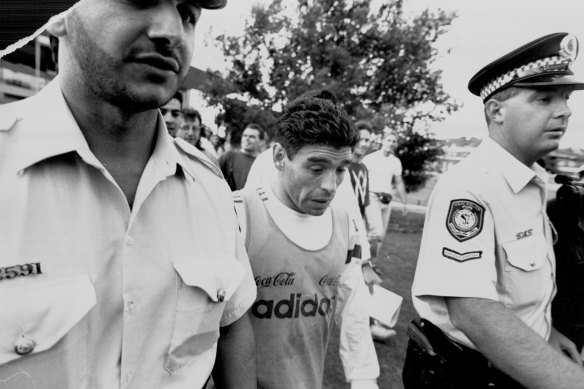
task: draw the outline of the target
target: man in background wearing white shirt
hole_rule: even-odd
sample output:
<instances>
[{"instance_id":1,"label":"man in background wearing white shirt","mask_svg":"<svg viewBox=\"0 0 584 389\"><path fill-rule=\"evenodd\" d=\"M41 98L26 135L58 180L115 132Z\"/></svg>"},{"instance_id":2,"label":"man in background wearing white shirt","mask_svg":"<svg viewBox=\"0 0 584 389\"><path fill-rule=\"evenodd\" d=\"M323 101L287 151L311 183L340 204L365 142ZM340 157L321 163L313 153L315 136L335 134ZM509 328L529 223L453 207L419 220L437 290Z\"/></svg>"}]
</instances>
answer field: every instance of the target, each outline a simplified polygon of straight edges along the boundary
<instances>
[{"instance_id":1,"label":"man in background wearing white shirt","mask_svg":"<svg viewBox=\"0 0 584 389\"><path fill-rule=\"evenodd\" d=\"M403 166L400 160L395 154L395 150L398 144L398 139L396 134L385 128L384 135L381 149L370 154L364 157L362 161L366 166L369 172L370 199L370 203L366 210L366 215L370 237L378 238L382 243L387 230L390 218L391 210L391 202L395 188L403 204L403 212L406 213L406 195L405 186L402 177ZM377 254L372 252L372 257Z\"/></svg>"}]
</instances>

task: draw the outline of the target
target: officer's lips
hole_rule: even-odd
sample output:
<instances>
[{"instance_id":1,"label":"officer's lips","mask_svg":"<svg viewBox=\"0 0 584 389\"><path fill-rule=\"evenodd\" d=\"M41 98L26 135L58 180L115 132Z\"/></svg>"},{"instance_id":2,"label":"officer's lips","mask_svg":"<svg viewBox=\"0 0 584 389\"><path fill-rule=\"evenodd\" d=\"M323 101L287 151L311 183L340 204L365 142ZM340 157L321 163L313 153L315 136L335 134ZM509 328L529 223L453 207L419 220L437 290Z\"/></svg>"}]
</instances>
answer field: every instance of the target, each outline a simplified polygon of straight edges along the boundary
<instances>
[{"instance_id":1,"label":"officer's lips","mask_svg":"<svg viewBox=\"0 0 584 389\"><path fill-rule=\"evenodd\" d=\"M173 58L155 53L150 53L146 54L140 54L133 58L133 61L139 63L143 64L148 65L157 69L165 71L170 71L175 73L179 73L180 67L178 61Z\"/></svg>"},{"instance_id":2,"label":"officer's lips","mask_svg":"<svg viewBox=\"0 0 584 389\"><path fill-rule=\"evenodd\" d=\"M556 127L558 128L553 128L546 131L548 133L552 135L562 136L566 131L567 128L565 127Z\"/></svg>"}]
</instances>

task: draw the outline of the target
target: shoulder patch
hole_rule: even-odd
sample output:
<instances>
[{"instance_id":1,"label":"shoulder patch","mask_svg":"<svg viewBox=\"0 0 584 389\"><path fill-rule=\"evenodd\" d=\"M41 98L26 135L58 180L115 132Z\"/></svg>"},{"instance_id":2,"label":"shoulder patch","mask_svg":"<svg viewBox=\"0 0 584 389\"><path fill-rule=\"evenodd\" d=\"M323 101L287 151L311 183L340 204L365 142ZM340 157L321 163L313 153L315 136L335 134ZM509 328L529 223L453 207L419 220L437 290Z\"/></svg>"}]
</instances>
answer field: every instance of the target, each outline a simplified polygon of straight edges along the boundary
<instances>
[{"instance_id":1,"label":"shoulder patch","mask_svg":"<svg viewBox=\"0 0 584 389\"><path fill-rule=\"evenodd\" d=\"M457 251L444 247L442 253L443 256L449 259L459 262L464 262L475 259L480 259L482 256L482 251L473 251L465 253L458 253Z\"/></svg>"},{"instance_id":2,"label":"shoulder patch","mask_svg":"<svg viewBox=\"0 0 584 389\"><path fill-rule=\"evenodd\" d=\"M454 238L460 242L468 240L476 236L481 232L483 225L485 208L481 205L473 201L465 199L457 199L451 201L446 222L446 226L449 232Z\"/></svg>"}]
</instances>

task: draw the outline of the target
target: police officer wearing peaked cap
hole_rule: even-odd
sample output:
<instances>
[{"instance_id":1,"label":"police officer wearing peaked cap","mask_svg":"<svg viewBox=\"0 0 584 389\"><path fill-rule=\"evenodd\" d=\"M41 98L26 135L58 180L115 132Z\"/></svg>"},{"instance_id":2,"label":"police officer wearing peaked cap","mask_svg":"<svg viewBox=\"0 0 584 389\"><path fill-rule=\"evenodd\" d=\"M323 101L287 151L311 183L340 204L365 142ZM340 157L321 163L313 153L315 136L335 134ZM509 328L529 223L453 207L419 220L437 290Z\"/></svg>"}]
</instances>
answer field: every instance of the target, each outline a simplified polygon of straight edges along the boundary
<instances>
[{"instance_id":1,"label":"police officer wearing peaked cap","mask_svg":"<svg viewBox=\"0 0 584 389\"><path fill-rule=\"evenodd\" d=\"M230 190L217 167L205 155L183 140L170 137L159 108L168 102L186 77L194 51L194 31L202 9L225 6L225 1L166 0L152 1L81 0L68 12L57 17L47 30L59 39L59 75L35 95L24 100L0 106L0 306L0 388L203 388L212 370L216 388L256 388L255 340L247 312L256 298L256 287L235 216Z\"/></svg>"},{"instance_id":2,"label":"police officer wearing peaked cap","mask_svg":"<svg viewBox=\"0 0 584 389\"><path fill-rule=\"evenodd\" d=\"M566 102L573 90L584 89L584 82L575 79L570 67L578 52L578 42L575 36L564 33L555 33L537 39L515 50L484 67L469 81L469 91L483 99L489 135L475 151L443 175L435 187L429 203L412 291L415 308L422 318L412 323L403 377L406 388L582 388L584 372L578 351L573 343L553 328L551 318L551 303L556 291L555 282L554 231L545 212L547 175L536 161L558 147L572 114Z\"/></svg>"}]
</instances>

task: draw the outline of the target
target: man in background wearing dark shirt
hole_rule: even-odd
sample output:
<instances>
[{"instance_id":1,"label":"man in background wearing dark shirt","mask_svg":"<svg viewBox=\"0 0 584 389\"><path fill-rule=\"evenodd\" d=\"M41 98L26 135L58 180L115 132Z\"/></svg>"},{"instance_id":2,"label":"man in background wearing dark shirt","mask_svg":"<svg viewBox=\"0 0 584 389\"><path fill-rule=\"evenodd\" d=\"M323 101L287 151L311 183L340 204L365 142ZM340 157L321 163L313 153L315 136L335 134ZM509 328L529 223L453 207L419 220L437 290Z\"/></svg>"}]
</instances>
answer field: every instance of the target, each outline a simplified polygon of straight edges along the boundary
<instances>
[{"instance_id":1,"label":"man in background wearing dark shirt","mask_svg":"<svg viewBox=\"0 0 584 389\"><path fill-rule=\"evenodd\" d=\"M238 190L244 187L249 172L252 164L261 150L261 142L264 138L265 132L263 128L258 124L250 123L246 127L242 134L240 150L230 150L221 155L218 161L219 166L232 191Z\"/></svg>"}]
</instances>

